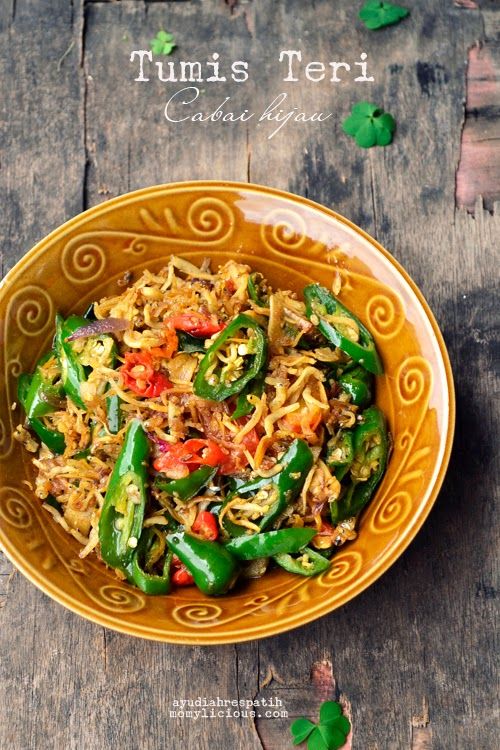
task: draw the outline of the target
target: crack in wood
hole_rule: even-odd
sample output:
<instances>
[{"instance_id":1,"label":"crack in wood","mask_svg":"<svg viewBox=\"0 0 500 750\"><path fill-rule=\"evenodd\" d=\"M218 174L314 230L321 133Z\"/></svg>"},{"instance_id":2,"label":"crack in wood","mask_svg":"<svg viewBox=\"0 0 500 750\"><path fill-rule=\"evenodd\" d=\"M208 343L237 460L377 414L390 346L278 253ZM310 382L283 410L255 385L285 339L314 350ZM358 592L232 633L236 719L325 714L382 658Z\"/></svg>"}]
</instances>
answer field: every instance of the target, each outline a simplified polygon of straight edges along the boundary
<instances>
[{"instance_id":1,"label":"crack in wood","mask_svg":"<svg viewBox=\"0 0 500 750\"><path fill-rule=\"evenodd\" d=\"M256 691L253 697L253 701L255 701L259 694L261 687L260 677L261 673L260 652L260 645L257 640L257 678ZM263 740L258 727L257 717L252 717L252 723L255 737L259 743L262 750L266 750Z\"/></svg>"},{"instance_id":2,"label":"crack in wood","mask_svg":"<svg viewBox=\"0 0 500 750\"><path fill-rule=\"evenodd\" d=\"M376 238L378 238L379 229L378 214L377 210L375 192L376 194L375 177L373 161L374 156L370 150L369 155L370 177L370 187L372 208L374 227L375 231L374 233Z\"/></svg>"},{"instance_id":3,"label":"crack in wood","mask_svg":"<svg viewBox=\"0 0 500 750\"><path fill-rule=\"evenodd\" d=\"M85 55L86 49L87 18L84 1L81 10L82 10L80 22L81 23L80 34L80 60L79 67L81 72L83 93L82 96L82 113L83 135L84 159L82 187L82 202L83 210L85 210L90 206L89 197L90 187L91 151L89 141L88 112L88 98L89 94L88 87L89 83L87 71Z\"/></svg>"},{"instance_id":4,"label":"crack in wood","mask_svg":"<svg viewBox=\"0 0 500 750\"><path fill-rule=\"evenodd\" d=\"M429 710L428 700L425 696L422 701L422 715L414 715L411 720L411 739L410 750L432 750L432 729L430 725Z\"/></svg>"},{"instance_id":5,"label":"crack in wood","mask_svg":"<svg viewBox=\"0 0 500 750\"><path fill-rule=\"evenodd\" d=\"M106 628L102 628L103 638L103 655L104 671L108 670L107 669L107 639Z\"/></svg>"},{"instance_id":6,"label":"crack in wood","mask_svg":"<svg viewBox=\"0 0 500 750\"><path fill-rule=\"evenodd\" d=\"M247 181L251 183L251 164L252 150L250 140L249 127L247 123L246 128L246 150L247 156L246 173Z\"/></svg>"}]
</instances>

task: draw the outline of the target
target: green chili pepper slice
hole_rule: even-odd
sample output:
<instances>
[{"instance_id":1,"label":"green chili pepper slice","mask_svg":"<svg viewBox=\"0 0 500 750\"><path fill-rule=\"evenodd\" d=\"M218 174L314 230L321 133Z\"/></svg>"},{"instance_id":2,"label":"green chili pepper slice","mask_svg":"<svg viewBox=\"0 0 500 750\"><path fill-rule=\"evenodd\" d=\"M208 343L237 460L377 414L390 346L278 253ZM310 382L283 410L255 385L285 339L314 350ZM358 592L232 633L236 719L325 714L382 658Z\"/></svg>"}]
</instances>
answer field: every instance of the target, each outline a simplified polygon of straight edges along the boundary
<instances>
[{"instance_id":1,"label":"green chili pepper slice","mask_svg":"<svg viewBox=\"0 0 500 750\"><path fill-rule=\"evenodd\" d=\"M318 530L309 528L287 528L254 534L250 536L241 536L231 540L225 544L225 548L240 560L251 560L271 556L282 553L293 553L298 552L309 543L316 534Z\"/></svg>"},{"instance_id":2,"label":"green chili pepper slice","mask_svg":"<svg viewBox=\"0 0 500 750\"><path fill-rule=\"evenodd\" d=\"M255 320L244 314L238 314L217 337L207 351L200 363L193 385L194 394L207 400L222 401L241 392L246 385L259 374L265 365L267 357L267 342L263 330ZM227 341L245 329L249 330L254 333L251 341L252 349L249 359L249 364L241 376L232 381L225 380L222 368L218 365L212 370L218 359L217 354L223 348Z\"/></svg>"},{"instance_id":3,"label":"green chili pepper slice","mask_svg":"<svg viewBox=\"0 0 500 750\"><path fill-rule=\"evenodd\" d=\"M389 440L384 415L378 407L372 406L363 412L362 421L354 430L354 459L350 468L351 482L344 494L336 501L330 503L332 523L337 524L346 519L355 516L367 505L384 473L387 464L389 448Z\"/></svg>"},{"instance_id":4,"label":"green chili pepper slice","mask_svg":"<svg viewBox=\"0 0 500 750\"><path fill-rule=\"evenodd\" d=\"M63 407L61 402L64 397L64 390L62 385L56 385L52 379L47 378L42 369L43 365L53 357L55 357L55 353L52 350L40 359L33 374L28 391L26 395L26 413L28 420L39 417L45 416Z\"/></svg>"},{"instance_id":5,"label":"green chili pepper slice","mask_svg":"<svg viewBox=\"0 0 500 750\"><path fill-rule=\"evenodd\" d=\"M295 439L284 454L279 460L281 471L271 477L258 477L243 484L229 493L224 502L223 508L236 497L251 498L264 489L267 494L266 504L270 507L258 524L261 531L268 529L297 497L313 464L314 459L311 450L306 442L300 439ZM245 528L231 522L225 515L222 520L222 525L226 533L230 536L239 536L246 533Z\"/></svg>"},{"instance_id":6,"label":"green chili pepper slice","mask_svg":"<svg viewBox=\"0 0 500 750\"><path fill-rule=\"evenodd\" d=\"M352 403L362 408L367 407L372 400L373 380L373 375L362 367L358 366L351 369L338 377L338 382L343 391L350 395Z\"/></svg>"},{"instance_id":7,"label":"green chili pepper slice","mask_svg":"<svg viewBox=\"0 0 500 750\"><path fill-rule=\"evenodd\" d=\"M109 432L116 435L121 429L122 423L121 400L117 394L114 394L106 398L107 423Z\"/></svg>"},{"instance_id":8,"label":"green chili pepper slice","mask_svg":"<svg viewBox=\"0 0 500 750\"><path fill-rule=\"evenodd\" d=\"M234 556L219 543L199 538L181 531L167 535L167 542L170 548L179 558L193 577L195 583L202 592L208 595L217 595L226 593L234 583L240 570Z\"/></svg>"},{"instance_id":9,"label":"green chili pepper slice","mask_svg":"<svg viewBox=\"0 0 500 750\"><path fill-rule=\"evenodd\" d=\"M328 569L330 565L330 561L324 556L308 547L306 547L299 553L299 557L295 558L291 555L286 553L274 555L273 559L277 564L288 572L305 576L314 576Z\"/></svg>"},{"instance_id":10,"label":"green chili pepper slice","mask_svg":"<svg viewBox=\"0 0 500 750\"><path fill-rule=\"evenodd\" d=\"M333 469L337 479L341 481L349 470L354 460L354 453L353 430L340 429L337 434L332 437L327 444L327 450L326 461L328 468Z\"/></svg>"},{"instance_id":11,"label":"green chili pepper slice","mask_svg":"<svg viewBox=\"0 0 500 750\"><path fill-rule=\"evenodd\" d=\"M248 415L256 408L248 401L247 395L252 395L261 396L264 390L266 373L264 368L253 380L249 382L238 396L235 410L231 416L231 420L235 420Z\"/></svg>"},{"instance_id":12,"label":"green chili pepper slice","mask_svg":"<svg viewBox=\"0 0 500 750\"><path fill-rule=\"evenodd\" d=\"M80 408L86 411L87 407L81 393L81 386L87 379L87 370L82 363L81 357L74 349L73 342L67 339L78 329L88 325L88 321L84 317L72 315L65 320L57 313L56 322L55 349L61 372L62 385L67 396ZM110 349L108 353L110 360L109 365L113 367L116 355L116 347L112 338L108 333L89 337L89 339L97 339L110 341Z\"/></svg>"},{"instance_id":13,"label":"green chili pepper slice","mask_svg":"<svg viewBox=\"0 0 500 750\"><path fill-rule=\"evenodd\" d=\"M330 343L339 348L347 354L355 361L374 374L379 375L383 373L383 367L377 351L372 335L356 316L350 311L330 292L324 287L319 284L310 284L304 288L304 297L306 305L306 312L310 320ZM325 317L332 315L346 317L355 322L359 329L359 342L354 341L346 335L346 331L337 324L329 322Z\"/></svg>"},{"instance_id":14,"label":"green chili pepper slice","mask_svg":"<svg viewBox=\"0 0 500 750\"><path fill-rule=\"evenodd\" d=\"M65 439L63 434L56 430L53 430L47 427L40 418L33 418L27 420L28 425L53 454L63 454L65 450ZM32 380L32 376L23 372L18 379L18 385L17 389L18 399L23 408L27 413L27 398Z\"/></svg>"},{"instance_id":15,"label":"green chili pepper slice","mask_svg":"<svg viewBox=\"0 0 500 750\"><path fill-rule=\"evenodd\" d=\"M261 294L260 283L258 277L260 276L262 281L262 276L258 272L250 273L247 284L247 291L250 298L254 303L261 307L268 307L269 305L267 300Z\"/></svg>"},{"instance_id":16,"label":"green chili pepper slice","mask_svg":"<svg viewBox=\"0 0 500 750\"><path fill-rule=\"evenodd\" d=\"M108 429L111 434L117 434L120 430L122 426L123 417L121 409L121 398L116 394L106 397L106 412ZM114 369L116 365L116 356L117 352L114 340L110 353L110 360L109 367Z\"/></svg>"},{"instance_id":17,"label":"green chili pepper slice","mask_svg":"<svg viewBox=\"0 0 500 750\"><path fill-rule=\"evenodd\" d=\"M199 493L201 489L207 485L213 478L217 472L217 467L213 467L207 465L193 471L187 477L166 482L158 477L155 481L155 487L184 502L189 501Z\"/></svg>"},{"instance_id":18,"label":"green chili pepper slice","mask_svg":"<svg viewBox=\"0 0 500 750\"><path fill-rule=\"evenodd\" d=\"M173 554L169 549L164 556L164 561L161 575L156 574L148 571L148 557L155 542L155 537L153 529L148 528L143 530L138 545L126 570L128 581L134 584L147 595L164 595L169 593L170 589L170 571Z\"/></svg>"},{"instance_id":19,"label":"green chili pepper slice","mask_svg":"<svg viewBox=\"0 0 500 750\"><path fill-rule=\"evenodd\" d=\"M123 446L119 454L109 481L99 521L99 541L103 560L112 567L123 569L130 563L141 535L146 499L147 460L149 449L148 439L140 421L133 418L128 426Z\"/></svg>"},{"instance_id":20,"label":"green chili pepper slice","mask_svg":"<svg viewBox=\"0 0 500 750\"><path fill-rule=\"evenodd\" d=\"M83 366L75 353L71 342L65 340L79 328L86 325L86 319L79 316L72 315L65 321L60 314L56 314L56 323L55 348L58 358L63 386L68 397L80 408L86 411L87 407L81 396L80 389L81 384L86 380L86 374Z\"/></svg>"}]
</instances>

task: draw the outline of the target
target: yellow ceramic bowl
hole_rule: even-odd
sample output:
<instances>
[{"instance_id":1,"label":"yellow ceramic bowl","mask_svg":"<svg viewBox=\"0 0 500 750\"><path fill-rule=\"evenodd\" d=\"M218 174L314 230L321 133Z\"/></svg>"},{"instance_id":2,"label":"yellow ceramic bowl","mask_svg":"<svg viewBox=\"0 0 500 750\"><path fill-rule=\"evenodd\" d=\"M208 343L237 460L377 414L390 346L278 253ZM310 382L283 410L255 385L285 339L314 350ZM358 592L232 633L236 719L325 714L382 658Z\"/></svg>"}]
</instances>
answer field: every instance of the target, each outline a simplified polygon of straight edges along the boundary
<instances>
[{"instance_id":1,"label":"yellow ceramic bowl","mask_svg":"<svg viewBox=\"0 0 500 750\"><path fill-rule=\"evenodd\" d=\"M5 278L0 291L1 371L5 384L0 393L0 543L11 561L40 589L70 609L98 623L129 634L162 641L189 644L211 644L237 642L272 635L309 622L349 601L385 572L414 538L434 503L448 463L454 426L454 396L451 370L442 337L424 298L406 273L380 245L343 217L306 199L255 185L213 182L193 182L147 188L106 202L65 223L27 253ZM126 272L161 267L173 252L197 263L208 256L217 264L234 257L261 271L273 284L299 291L313 279L329 286L337 273L342 279L341 299L365 322L375 337L386 371L377 384L377 401L387 415L395 445L384 480L360 522L358 539L340 548L327 572L309 580L276 570L222 598L206 598L193 587L162 597L147 597L126 583L121 583L94 558L78 559L79 544L63 531L40 506L26 481L34 477L29 455L12 438L12 430L23 418L19 408L10 409L16 398L16 378L22 371L30 371L52 340L56 310L66 314L83 311L90 302L117 291L117 280Z\"/></svg>"}]
</instances>

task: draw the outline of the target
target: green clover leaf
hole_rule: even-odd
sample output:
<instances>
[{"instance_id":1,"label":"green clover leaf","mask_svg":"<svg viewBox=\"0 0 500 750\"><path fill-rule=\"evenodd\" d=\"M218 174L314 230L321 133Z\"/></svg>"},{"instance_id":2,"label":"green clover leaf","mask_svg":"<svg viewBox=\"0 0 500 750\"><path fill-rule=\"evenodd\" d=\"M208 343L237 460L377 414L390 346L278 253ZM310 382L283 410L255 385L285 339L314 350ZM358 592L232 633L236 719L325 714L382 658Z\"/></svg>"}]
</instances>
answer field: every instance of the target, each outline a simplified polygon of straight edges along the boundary
<instances>
[{"instance_id":1,"label":"green clover leaf","mask_svg":"<svg viewBox=\"0 0 500 750\"><path fill-rule=\"evenodd\" d=\"M365 148L369 148L376 145L381 146L388 146L392 141L394 132L396 128L396 123L393 117L381 108L374 104L366 102L361 102L353 106L350 116L345 119L342 124L343 131L354 138L358 146Z\"/></svg>"},{"instance_id":2,"label":"green clover leaf","mask_svg":"<svg viewBox=\"0 0 500 750\"><path fill-rule=\"evenodd\" d=\"M152 53L159 55L170 55L176 46L173 34L167 32L161 29L150 43Z\"/></svg>"},{"instance_id":3,"label":"green clover leaf","mask_svg":"<svg viewBox=\"0 0 500 750\"><path fill-rule=\"evenodd\" d=\"M299 744L305 741L307 738L315 728L314 723L309 720L305 718L299 718L294 721L290 727L290 730L294 738L293 743L295 745Z\"/></svg>"},{"instance_id":4,"label":"green clover leaf","mask_svg":"<svg viewBox=\"0 0 500 750\"><path fill-rule=\"evenodd\" d=\"M342 709L339 703L332 701L325 701L320 708L319 717L321 723L325 723L337 720L342 714Z\"/></svg>"},{"instance_id":5,"label":"green clover leaf","mask_svg":"<svg viewBox=\"0 0 500 750\"><path fill-rule=\"evenodd\" d=\"M379 0L368 0L359 13L359 17L368 29L373 30L398 23L404 18L409 15L409 9L392 3Z\"/></svg>"},{"instance_id":6,"label":"green clover leaf","mask_svg":"<svg viewBox=\"0 0 500 750\"><path fill-rule=\"evenodd\" d=\"M295 746L307 740L307 750L338 750L344 746L351 728L350 722L342 713L342 708L339 703L332 701L325 701L320 708L320 719L317 725L302 716L293 722L290 728Z\"/></svg>"},{"instance_id":7,"label":"green clover leaf","mask_svg":"<svg viewBox=\"0 0 500 750\"><path fill-rule=\"evenodd\" d=\"M307 750L329 750L329 746L328 746L323 738L318 726L316 727L309 737L307 745Z\"/></svg>"},{"instance_id":8,"label":"green clover leaf","mask_svg":"<svg viewBox=\"0 0 500 750\"><path fill-rule=\"evenodd\" d=\"M320 724L317 729L320 733L327 750L336 750L345 744L347 735L346 735L339 729L337 727L330 724Z\"/></svg>"}]
</instances>

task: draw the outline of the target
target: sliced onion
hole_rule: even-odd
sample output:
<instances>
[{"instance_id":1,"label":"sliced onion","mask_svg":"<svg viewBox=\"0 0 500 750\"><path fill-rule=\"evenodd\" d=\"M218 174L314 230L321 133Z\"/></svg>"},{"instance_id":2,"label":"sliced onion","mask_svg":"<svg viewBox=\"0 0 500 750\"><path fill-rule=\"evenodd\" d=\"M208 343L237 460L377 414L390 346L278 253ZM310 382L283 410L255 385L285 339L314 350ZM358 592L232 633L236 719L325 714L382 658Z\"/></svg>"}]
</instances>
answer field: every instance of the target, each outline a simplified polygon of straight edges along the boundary
<instances>
[{"instance_id":1,"label":"sliced onion","mask_svg":"<svg viewBox=\"0 0 500 750\"><path fill-rule=\"evenodd\" d=\"M110 317L99 320L93 321L86 325L82 326L74 331L66 340L71 341L92 336L118 332L127 330L130 326L130 321L119 318Z\"/></svg>"},{"instance_id":2,"label":"sliced onion","mask_svg":"<svg viewBox=\"0 0 500 750\"><path fill-rule=\"evenodd\" d=\"M157 445L160 452L167 452L172 447L173 443L166 441L158 436L157 434L149 430L147 433L148 438L155 444Z\"/></svg>"}]
</instances>

